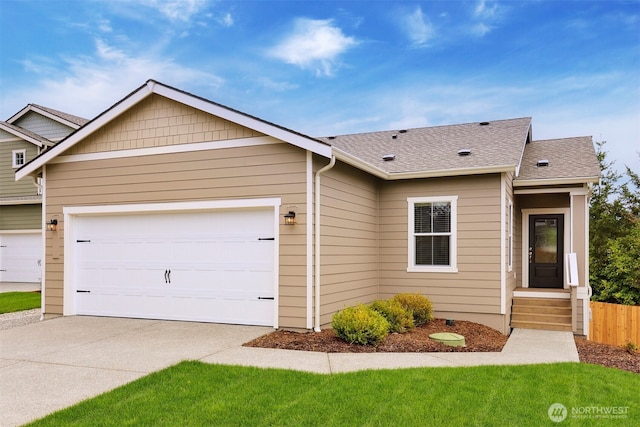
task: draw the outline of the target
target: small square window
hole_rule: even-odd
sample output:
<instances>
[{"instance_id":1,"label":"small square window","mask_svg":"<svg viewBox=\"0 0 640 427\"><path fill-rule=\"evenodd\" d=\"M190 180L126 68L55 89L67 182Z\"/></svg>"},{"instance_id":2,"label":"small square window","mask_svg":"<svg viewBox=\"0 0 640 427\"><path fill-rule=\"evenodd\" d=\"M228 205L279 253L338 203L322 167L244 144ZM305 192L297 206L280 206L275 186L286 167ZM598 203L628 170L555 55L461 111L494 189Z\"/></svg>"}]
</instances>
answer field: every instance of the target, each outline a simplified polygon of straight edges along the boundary
<instances>
[{"instance_id":1,"label":"small square window","mask_svg":"<svg viewBox=\"0 0 640 427\"><path fill-rule=\"evenodd\" d=\"M23 166L26 162L26 151L27 150L24 149L20 150L13 150L12 153L12 166L13 168L17 168Z\"/></svg>"}]
</instances>

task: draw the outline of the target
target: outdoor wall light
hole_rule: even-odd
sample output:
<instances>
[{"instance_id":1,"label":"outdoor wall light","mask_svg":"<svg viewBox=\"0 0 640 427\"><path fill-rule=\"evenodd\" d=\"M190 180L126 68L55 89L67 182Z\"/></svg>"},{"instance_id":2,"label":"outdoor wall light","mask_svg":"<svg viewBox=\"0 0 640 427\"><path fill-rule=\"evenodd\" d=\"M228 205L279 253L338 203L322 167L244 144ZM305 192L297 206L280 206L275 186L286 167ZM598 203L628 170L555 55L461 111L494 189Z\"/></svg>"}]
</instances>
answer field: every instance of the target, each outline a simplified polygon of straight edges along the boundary
<instances>
[{"instance_id":1,"label":"outdoor wall light","mask_svg":"<svg viewBox=\"0 0 640 427\"><path fill-rule=\"evenodd\" d=\"M58 222L57 219L51 219L50 221L46 223L47 229L47 231L56 231Z\"/></svg>"},{"instance_id":2,"label":"outdoor wall light","mask_svg":"<svg viewBox=\"0 0 640 427\"><path fill-rule=\"evenodd\" d=\"M285 223L285 225L295 225L296 223L296 219L295 221L296 214L295 212L290 210L287 214L284 215Z\"/></svg>"}]
</instances>

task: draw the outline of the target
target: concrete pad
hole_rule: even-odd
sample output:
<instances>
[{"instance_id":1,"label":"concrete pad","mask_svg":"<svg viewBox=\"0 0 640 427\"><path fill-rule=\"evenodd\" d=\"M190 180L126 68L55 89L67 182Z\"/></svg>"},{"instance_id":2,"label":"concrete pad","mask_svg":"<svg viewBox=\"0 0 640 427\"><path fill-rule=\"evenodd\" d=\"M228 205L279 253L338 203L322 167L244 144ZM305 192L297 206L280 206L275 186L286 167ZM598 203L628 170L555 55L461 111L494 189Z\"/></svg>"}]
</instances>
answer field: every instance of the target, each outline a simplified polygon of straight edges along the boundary
<instances>
[{"instance_id":1,"label":"concrete pad","mask_svg":"<svg viewBox=\"0 0 640 427\"><path fill-rule=\"evenodd\" d=\"M41 290L41 283L30 283L8 282L0 282L0 293L9 292L32 292Z\"/></svg>"},{"instance_id":2,"label":"concrete pad","mask_svg":"<svg viewBox=\"0 0 640 427\"><path fill-rule=\"evenodd\" d=\"M314 373L327 374L331 373L329 358L327 353L303 351L291 350L256 348L248 347L239 347L223 351L199 360L207 363L218 364L248 366L267 368L287 369Z\"/></svg>"},{"instance_id":3,"label":"concrete pad","mask_svg":"<svg viewBox=\"0 0 640 427\"><path fill-rule=\"evenodd\" d=\"M521 364L526 363L545 363L568 362L579 362L579 357L572 332L564 331L552 331L528 329L514 329L502 352L505 358Z\"/></svg>"}]
</instances>

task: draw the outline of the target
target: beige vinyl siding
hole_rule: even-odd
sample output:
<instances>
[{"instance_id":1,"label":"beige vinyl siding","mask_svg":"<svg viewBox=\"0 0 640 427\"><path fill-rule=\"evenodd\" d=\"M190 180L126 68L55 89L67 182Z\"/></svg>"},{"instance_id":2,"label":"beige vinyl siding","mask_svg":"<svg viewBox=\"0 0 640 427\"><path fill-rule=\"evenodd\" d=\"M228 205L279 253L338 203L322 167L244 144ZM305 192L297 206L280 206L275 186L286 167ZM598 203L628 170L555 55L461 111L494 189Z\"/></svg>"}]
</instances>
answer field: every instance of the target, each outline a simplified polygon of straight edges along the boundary
<instances>
[{"instance_id":1,"label":"beige vinyl siding","mask_svg":"<svg viewBox=\"0 0 640 427\"><path fill-rule=\"evenodd\" d=\"M67 150L64 154L83 154L90 153L195 143L263 136L263 134L185 105L170 100L159 95L153 94L140 102L126 112L121 119L115 120L107 124L88 137L81 143Z\"/></svg>"},{"instance_id":2,"label":"beige vinyl siding","mask_svg":"<svg viewBox=\"0 0 640 427\"><path fill-rule=\"evenodd\" d=\"M14 139L15 137L14 135L1 129L0 130L0 140L9 139Z\"/></svg>"},{"instance_id":3,"label":"beige vinyl siding","mask_svg":"<svg viewBox=\"0 0 640 427\"><path fill-rule=\"evenodd\" d=\"M42 210L41 204L10 205L4 205L0 206L0 230L38 230L42 228L41 224L42 220L41 214Z\"/></svg>"},{"instance_id":4,"label":"beige vinyl siding","mask_svg":"<svg viewBox=\"0 0 640 427\"><path fill-rule=\"evenodd\" d=\"M60 139L68 135L74 131L74 129L62 124L57 121L44 116L36 112L30 111L15 122L13 124L21 127L49 139Z\"/></svg>"},{"instance_id":5,"label":"beige vinyl siding","mask_svg":"<svg viewBox=\"0 0 640 427\"><path fill-rule=\"evenodd\" d=\"M431 298L436 312L443 313L450 312L500 314L500 247L502 243L500 235L501 201L500 174L468 177L425 179L420 180L384 182L381 186L380 201L380 298L388 298L399 292L419 292ZM408 262L408 197L432 197L436 196L458 196L457 233L457 273L407 272Z\"/></svg>"},{"instance_id":6,"label":"beige vinyl siding","mask_svg":"<svg viewBox=\"0 0 640 427\"><path fill-rule=\"evenodd\" d=\"M55 233L61 241L64 228L62 212L64 206L123 204L275 197L283 198L280 213L280 235L279 322L281 327L306 328L306 291L305 224L307 219L305 187L306 157L305 151L286 144L274 144L257 146L79 162L48 165L46 169L47 191L47 216L60 215L59 232L47 234L47 255L46 276L47 280L46 313L61 313L63 300L62 284L64 255L62 242L60 242L60 258L53 259ZM290 205L297 205L296 218L298 225L293 227L283 225L282 217Z\"/></svg>"},{"instance_id":7,"label":"beige vinyl siding","mask_svg":"<svg viewBox=\"0 0 640 427\"><path fill-rule=\"evenodd\" d=\"M330 323L334 312L357 303L367 303L377 298L378 290L378 184L375 178L339 162L335 167L321 176L321 325L325 326ZM316 166L321 168L326 162Z\"/></svg>"},{"instance_id":8,"label":"beige vinyl siding","mask_svg":"<svg viewBox=\"0 0 640 427\"><path fill-rule=\"evenodd\" d=\"M17 140L10 141L4 141L0 143L0 197L37 196L37 189L29 178L16 182L15 179L15 172L17 168L12 167L13 155L13 150L26 150L26 162L28 162L37 156L38 152L38 147L23 140Z\"/></svg>"}]
</instances>

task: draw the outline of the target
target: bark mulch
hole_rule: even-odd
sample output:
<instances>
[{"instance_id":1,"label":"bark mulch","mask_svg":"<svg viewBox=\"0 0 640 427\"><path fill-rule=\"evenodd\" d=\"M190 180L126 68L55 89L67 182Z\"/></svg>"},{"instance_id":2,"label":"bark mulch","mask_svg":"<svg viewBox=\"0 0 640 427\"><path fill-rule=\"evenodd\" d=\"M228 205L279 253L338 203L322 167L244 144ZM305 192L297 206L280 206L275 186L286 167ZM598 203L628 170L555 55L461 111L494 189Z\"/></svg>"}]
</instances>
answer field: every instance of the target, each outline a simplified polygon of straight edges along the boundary
<instances>
[{"instance_id":1,"label":"bark mulch","mask_svg":"<svg viewBox=\"0 0 640 427\"><path fill-rule=\"evenodd\" d=\"M321 332L296 332L279 330L248 342L243 346L335 353L339 352L360 353L387 352L500 352L509 337L487 326L471 322L457 320L454 326L447 326L444 319L435 319L426 325L414 329L404 334L389 334L378 346L366 346L346 343L337 337L331 329L326 329ZM640 374L640 352L627 352L624 348L597 343L581 338L575 338L580 361L625 370ZM430 339L429 335L438 332L453 332L465 337L466 347L450 347Z\"/></svg>"}]
</instances>

